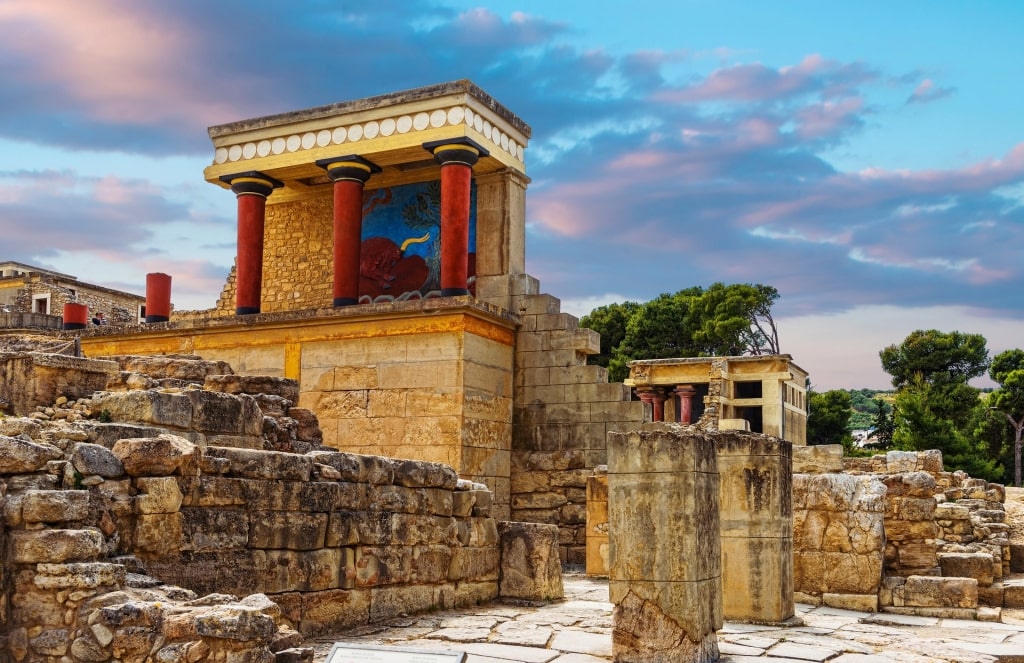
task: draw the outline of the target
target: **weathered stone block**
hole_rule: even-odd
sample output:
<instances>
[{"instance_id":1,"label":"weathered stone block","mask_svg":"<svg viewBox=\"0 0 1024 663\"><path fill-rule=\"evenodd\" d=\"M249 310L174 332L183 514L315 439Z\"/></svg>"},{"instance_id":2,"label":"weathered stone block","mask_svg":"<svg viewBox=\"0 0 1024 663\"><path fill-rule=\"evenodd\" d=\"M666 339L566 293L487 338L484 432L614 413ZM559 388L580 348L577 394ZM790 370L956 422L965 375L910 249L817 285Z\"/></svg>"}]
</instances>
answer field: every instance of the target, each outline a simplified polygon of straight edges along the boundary
<instances>
[{"instance_id":1,"label":"weathered stone block","mask_svg":"<svg viewBox=\"0 0 1024 663\"><path fill-rule=\"evenodd\" d=\"M558 551L558 529L555 525L515 522L502 522L497 526L501 542L501 574L498 593L505 597L532 600L549 600L562 598L564 594L562 582L561 567Z\"/></svg>"},{"instance_id":2,"label":"weathered stone block","mask_svg":"<svg viewBox=\"0 0 1024 663\"><path fill-rule=\"evenodd\" d=\"M994 582L993 569L993 556L988 553L938 553L938 564L942 570L942 577L955 577L974 578L980 587L988 587Z\"/></svg>"},{"instance_id":3,"label":"weathered stone block","mask_svg":"<svg viewBox=\"0 0 1024 663\"><path fill-rule=\"evenodd\" d=\"M21 517L24 522L33 523L52 523L84 520L89 515L90 495L87 491L29 490L23 495L21 502L22 508Z\"/></svg>"},{"instance_id":4,"label":"weathered stone block","mask_svg":"<svg viewBox=\"0 0 1024 663\"><path fill-rule=\"evenodd\" d=\"M192 418L191 427L197 431L213 434L233 434L247 436L258 436L262 434L263 426L263 414L254 398L250 396L199 390L191 390L186 392L192 407Z\"/></svg>"},{"instance_id":5,"label":"weathered stone block","mask_svg":"<svg viewBox=\"0 0 1024 663\"><path fill-rule=\"evenodd\" d=\"M76 443L73 450L71 461L76 470L83 475L95 475L107 478L114 478L124 474L124 467L120 460L106 447L98 444L82 443Z\"/></svg>"},{"instance_id":6,"label":"weathered stone block","mask_svg":"<svg viewBox=\"0 0 1024 663\"><path fill-rule=\"evenodd\" d=\"M963 608L976 608L978 604L978 582L972 578L949 578L925 576L909 576L904 586L904 606L909 607Z\"/></svg>"},{"instance_id":7,"label":"weathered stone block","mask_svg":"<svg viewBox=\"0 0 1024 663\"><path fill-rule=\"evenodd\" d=\"M183 536L181 547L182 551L224 551L245 548L248 542L249 528L247 513L240 508L228 509L207 507L203 508L186 508L182 510L183 520Z\"/></svg>"},{"instance_id":8,"label":"weathered stone block","mask_svg":"<svg viewBox=\"0 0 1024 663\"><path fill-rule=\"evenodd\" d=\"M814 474L839 473L843 471L843 450L842 445L808 445L806 446L793 446L792 451L793 473Z\"/></svg>"},{"instance_id":9,"label":"weathered stone block","mask_svg":"<svg viewBox=\"0 0 1024 663\"><path fill-rule=\"evenodd\" d=\"M249 513L249 547L256 549L316 550L325 546L328 517L327 513L310 513L290 511L257 511Z\"/></svg>"},{"instance_id":10,"label":"weathered stone block","mask_svg":"<svg viewBox=\"0 0 1024 663\"><path fill-rule=\"evenodd\" d=\"M9 533L12 560L16 563L60 563L79 560L86 561L97 558L102 554L104 541L102 533L96 530L75 530L45 529L47 530L13 531Z\"/></svg>"},{"instance_id":11,"label":"weathered stone block","mask_svg":"<svg viewBox=\"0 0 1024 663\"><path fill-rule=\"evenodd\" d=\"M141 477L136 480L136 485L141 494L137 496L135 503L137 513L144 514L173 513L179 511L183 500L183 496L176 479L172 477Z\"/></svg>"},{"instance_id":12,"label":"weathered stone block","mask_svg":"<svg viewBox=\"0 0 1024 663\"><path fill-rule=\"evenodd\" d=\"M134 541L135 549L141 552L159 555L168 555L180 551L183 537L184 521L182 513L171 513L145 514L138 516L134 533Z\"/></svg>"},{"instance_id":13,"label":"weathered stone block","mask_svg":"<svg viewBox=\"0 0 1024 663\"><path fill-rule=\"evenodd\" d=\"M228 459L230 463L229 475L243 478L306 482L310 479L314 463L313 459L306 455L269 451L215 447L211 447L206 450L207 455Z\"/></svg>"},{"instance_id":14,"label":"weathered stone block","mask_svg":"<svg viewBox=\"0 0 1024 663\"><path fill-rule=\"evenodd\" d=\"M132 438L119 440L113 447L112 452L122 463L125 469L125 473L131 476L161 476L179 473L183 467L192 463L194 455L198 453L197 447L183 438L169 434L151 438Z\"/></svg>"},{"instance_id":15,"label":"weathered stone block","mask_svg":"<svg viewBox=\"0 0 1024 663\"><path fill-rule=\"evenodd\" d=\"M0 435L0 474L14 474L35 472L43 468L50 461L60 459L63 455L60 449L47 444L41 444L22 439Z\"/></svg>"}]
</instances>

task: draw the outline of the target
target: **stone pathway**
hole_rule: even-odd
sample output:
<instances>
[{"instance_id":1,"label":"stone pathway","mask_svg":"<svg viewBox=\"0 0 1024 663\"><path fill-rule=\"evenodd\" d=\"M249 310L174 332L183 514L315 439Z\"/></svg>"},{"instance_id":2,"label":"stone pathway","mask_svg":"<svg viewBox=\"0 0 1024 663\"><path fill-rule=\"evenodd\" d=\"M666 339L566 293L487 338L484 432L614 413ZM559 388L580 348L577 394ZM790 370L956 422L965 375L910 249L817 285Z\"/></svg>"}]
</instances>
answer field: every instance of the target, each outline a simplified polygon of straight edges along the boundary
<instances>
[{"instance_id":1,"label":"stone pathway","mask_svg":"<svg viewBox=\"0 0 1024 663\"><path fill-rule=\"evenodd\" d=\"M718 634L722 663L936 663L1024 663L1024 610L1003 618L1017 623L996 623L857 612L798 604L797 611L805 626L777 627L728 622ZM317 663L325 661L333 642L467 652L467 663L599 663L611 660L612 605L608 601L608 581L567 574L564 579L566 600L534 607L500 602L480 608L432 613L359 628L313 641Z\"/></svg>"}]
</instances>

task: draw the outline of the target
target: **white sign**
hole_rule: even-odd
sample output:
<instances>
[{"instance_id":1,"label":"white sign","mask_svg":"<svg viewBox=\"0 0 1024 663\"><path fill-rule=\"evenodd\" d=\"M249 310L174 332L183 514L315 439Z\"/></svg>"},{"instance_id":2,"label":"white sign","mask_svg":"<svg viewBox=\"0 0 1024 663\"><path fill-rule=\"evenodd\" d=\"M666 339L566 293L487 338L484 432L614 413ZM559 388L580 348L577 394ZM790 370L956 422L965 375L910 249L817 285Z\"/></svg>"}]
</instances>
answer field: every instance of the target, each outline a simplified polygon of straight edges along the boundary
<instances>
[{"instance_id":1,"label":"white sign","mask_svg":"<svg viewBox=\"0 0 1024 663\"><path fill-rule=\"evenodd\" d=\"M466 654L462 652L438 651L397 647L391 647L335 643L330 651L325 663L464 663L466 659Z\"/></svg>"}]
</instances>

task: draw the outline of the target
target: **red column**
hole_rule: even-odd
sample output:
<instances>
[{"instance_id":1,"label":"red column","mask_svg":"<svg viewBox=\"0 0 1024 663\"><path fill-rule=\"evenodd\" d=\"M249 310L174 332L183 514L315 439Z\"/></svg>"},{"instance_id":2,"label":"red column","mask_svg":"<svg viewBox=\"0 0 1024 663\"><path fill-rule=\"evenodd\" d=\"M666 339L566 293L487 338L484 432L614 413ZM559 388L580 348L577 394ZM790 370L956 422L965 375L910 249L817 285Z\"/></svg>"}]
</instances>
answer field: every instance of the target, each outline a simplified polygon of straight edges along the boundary
<instances>
[{"instance_id":1,"label":"red column","mask_svg":"<svg viewBox=\"0 0 1024 663\"><path fill-rule=\"evenodd\" d=\"M667 397L662 389L655 387L646 387L637 390L637 394L641 401L652 406L652 421L656 422L660 422L664 421L664 403Z\"/></svg>"},{"instance_id":2,"label":"red column","mask_svg":"<svg viewBox=\"0 0 1024 663\"><path fill-rule=\"evenodd\" d=\"M249 172L223 176L219 178L230 185L231 189L237 196L237 233L236 306L236 315L260 313L265 212L266 197L276 188L281 187L282 183L257 171Z\"/></svg>"},{"instance_id":3,"label":"red column","mask_svg":"<svg viewBox=\"0 0 1024 663\"><path fill-rule=\"evenodd\" d=\"M86 328L88 324L88 307L84 304L68 302L63 305L63 330L77 330Z\"/></svg>"},{"instance_id":4,"label":"red column","mask_svg":"<svg viewBox=\"0 0 1024 663\"><path fill-rule=\"evenodd\" d=\"M689 424L692 423L692 399L697 393L692 385L679 385L675 388L674 392L678 398L679 404L679 423Z\"/></svg>"},{"instance_id":5,"label":"red column","mask_svg":"<svg viewBox=\"0 0 1024 663\"><path fill-rule=\"evenodd\" d=\"M145 323L156 323L169 321L171 298L171 276L164 273L149 273L146 277L146 310Z\"/></svg>"},{"instance_id":6,"label":"red column","mask_svg":"<svg viewBox=\"0 0 1024 663\"><path fill-rule=\"evenodd\" d=\"M324 168L334 183L333 214L333 306L357 305L359 296L360 258L362 235L362 197L364 184L372 174L381 171L380 167L361 157L353 155L320 160L315 163Z\"/></svg>"},{"instance_id":7,"label":"red column","mask_svg":"<svg viewBox=\"0 0 1024 663\"><path fill-rule=\"evenodd\" d=\"M441 166L441 265L440 272L442 296L453 296L468 295L468 246L472 168L479 158L486 156L490 153L477 143L466 137L424 143L423 147L432 153Z\"/></svg>"}]
</instances>

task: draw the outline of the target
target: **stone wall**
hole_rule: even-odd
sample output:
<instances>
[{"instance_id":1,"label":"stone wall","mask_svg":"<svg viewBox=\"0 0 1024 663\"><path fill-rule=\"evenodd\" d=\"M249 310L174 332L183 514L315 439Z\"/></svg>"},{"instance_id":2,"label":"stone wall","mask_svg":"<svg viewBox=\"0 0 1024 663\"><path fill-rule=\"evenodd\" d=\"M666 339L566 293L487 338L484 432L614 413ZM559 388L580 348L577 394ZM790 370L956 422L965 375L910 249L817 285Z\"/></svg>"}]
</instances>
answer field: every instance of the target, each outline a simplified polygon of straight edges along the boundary
<instances>
[{"instance_id":1,"label":"stone wall","mask_svg":"<svg viewBox=\"0 0 1024 663\"><path fill-rule=\"evenodd\" d=\"M44 274L32 274L24 278L24 287L18 290L13 299L14 310L20 312L35 312L33 308L33 298L42 295L49 295L48 315L62 317L64 304L73 302L88 306L90 318L99 312L103 312L108 324L139 324L139 306L145 305L145 297L73 280L48 276Z\"/></svg>"},{"instance_id":2,"label":"stone wall","mask_svg":"<svg viewBox=\"0 0 1024 663\"><path fill-rule=\"evenodd\" d=\"M599 335L592 330L579 328L577 318L561 312L559 300L549 295L535 294L522 297L520 305L521 322L516 337L512 454L511 515L514 520L557 524L560 529L562 563L582 567L587 561L586 493L587 481L597 467L607 463L606 441L608 433L634 427L643 421L643 404L631 399L630 388L620 383L608 383L606 368L586 364L586 356L599 352Z\"/></svg>"},{"instance_id":3,"label":"stone wall","mask_svg":"<svg viewBox=\"0 0 1024 663\"><path fill-rule=\"evenodd\" d=\"M3 560L0 599L1 650L14 652L16 661L43 661L59 655L70 661L139 660L162 651L158 660L188 650L190 662L222 660L228 651L264 651L265 657L287 649L289 628L313 633L432 608L473 604L497 597L500 550L496 522L490 514L491 492L483 485L459 479L454 470L441 464L343 453L317 446L309 424L289 416L302 414L286 397L299 391L292 380L211 374L229 367L188 357L147 359L120 357L113 391L51 405L77 415L0 418L0 545L10 556ZM198 594L257 594L239 604L218 596L196 601ZM249 427L258 418L264 428L236 435L229 426ZM306 453L288 453L277 448L303 443L312 448ZM286 436L289 419L298 426ZM240 443L219 447L210 441Z\"/></svg>"},{"instance_id":4,"label":"stone wall","mask_svg":"<svg viewBox=\"0 0 1024 663\"><path fill-rule=\"evenodd\" d=\"M875 477L838 474L793 474L794 549L794 589L797 602L829 605L845 608L876 611L883 573L882 564L885 541L885 485Z\"/></svg>"}]
</instances>

